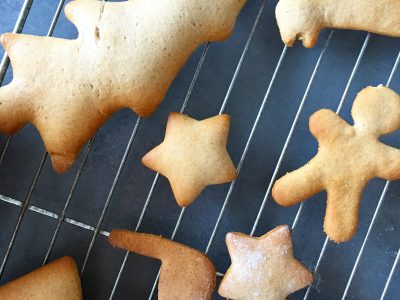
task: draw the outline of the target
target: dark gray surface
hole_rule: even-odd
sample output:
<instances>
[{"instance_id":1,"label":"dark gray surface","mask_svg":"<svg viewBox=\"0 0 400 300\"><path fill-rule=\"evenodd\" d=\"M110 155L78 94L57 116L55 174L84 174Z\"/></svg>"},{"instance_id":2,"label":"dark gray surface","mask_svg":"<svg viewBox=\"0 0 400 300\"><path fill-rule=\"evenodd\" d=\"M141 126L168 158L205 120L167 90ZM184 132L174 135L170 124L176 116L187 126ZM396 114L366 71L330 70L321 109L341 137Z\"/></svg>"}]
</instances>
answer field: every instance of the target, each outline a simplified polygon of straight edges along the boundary
<instances>
[{"instance_id":1,"label":"dark gray surface","mask_svg":"<svg viewBox=\"0 0 400 300\"><path fill-rule=\"evenodd\" d=\"M324 31L315 49L304 49L299 43L287 52L272 88L243 165L210 251L210 255L219 272L225 272L230 262L224 240L225 234L230 231L250 232L293 120L329 31ZM101 227L108 231L117 228L134 229L149 191L155 174L140 163L141 156L163 140L167 116L170 111L179 111L204 48L200 47L187 63L170 89L167 97L155 114L142 122L126 161ZM283 47L274 18L275 1L269 1L264 11L227 104L226 111L232 118L228 149L235 163L239 161ZM308 131L308 117L315 111L324 107L336 110L366 35L365 31L335 31L311 88L279 172L279 176L306 163L316 153L316 142ZM97 224L137 117L131 111L123 110L113 116L99 131L66 214L66 216L93 226ZM228 42L211 44L188 104L186 112L193 117L201 119L218 113L260 6L261 0L249 0L239 18L233 35ZM376 299L380 296L400 245L400 183L392 182L381 207L348 294L348 299ZM354 239L347 243L337 245L329 242L308 299L338 299L342 295L384 186L384 180L374 180L366 188L361 205L359 229ZM37 132L32 126L28 126L13 137L0 170L0 194L24 202L43 153L43 145ZM0 282L6 282L40 266L45 257L57 220L27 210ZM351 123L350 109L356 93L366 85L386 84L400 47L400 40L372 35L346 98L341 116ZM195 203L187 209L176 236L176 240L204 251L229 188L229 184L207 188ZM95 243L82 278L83 289L86 299L108 299L125 252L111 248L104 236L100 235ZM325 237L322 227L325 205L325 194L319 194L306 202L297 226L293 232L295 255L311 269L315 267ZM79 167L80 161L66 174L55 175L47 158L29 203L60 215ZM161 176L139 231L171 236L180 211L173 198L167 180ZM116 292L115 299L147 299L159 266L159 262L131 254ZM81 266L94 232L63 222L50 259L71 254ZM59 1L35 0L23 32L45 36ZM269 197L255 234L260 235L283 223L291 224L299 207L281 208ZM21 207L0 201L0 261L3 258ZM22 0L0 0L0 33L11 31L23 2ZM73 38L78 34L62 13L53 36ZM400 294L400 266L396 271L386 299L398 299ZM400 134L382 139L391 145L400 146ZM393 90L400 91L400 70L395 73L392 84ZM303 299L304 290L293 295L290 299ZM0 151L6 142L6 136L0 136ZM12 75L9 69L4 83L11 81Z\"/></svg>"}]
</instances>

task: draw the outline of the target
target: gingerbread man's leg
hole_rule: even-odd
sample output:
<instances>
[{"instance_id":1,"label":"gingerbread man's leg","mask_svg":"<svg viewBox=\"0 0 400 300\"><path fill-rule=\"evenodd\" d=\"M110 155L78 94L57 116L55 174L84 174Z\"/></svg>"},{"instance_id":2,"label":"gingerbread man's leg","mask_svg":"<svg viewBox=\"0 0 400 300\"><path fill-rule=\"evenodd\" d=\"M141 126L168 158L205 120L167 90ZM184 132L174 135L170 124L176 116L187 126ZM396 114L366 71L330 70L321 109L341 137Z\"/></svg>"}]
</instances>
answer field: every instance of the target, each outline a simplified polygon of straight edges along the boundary
<instances>
[{"instance_id":1,"label":"gingerbread man's leg","mask_svg":"<svg viewBox=\"0 0 400 300\"><path fill-rule=\"evenodd\" d=\"M358 218L358 212L361 196L366 183L361 183L353 184L355 183L344 184L337 184L327 187L327 205L324 223L324 230L331 240L338 242L344 242L350 240L357 230Z\"/></svg>"},{"instance_id":2,"label":"gingerbread man's leg","mask_svg":"<svg viewBox=\"0 0 400 300\"><path fill-rule=\"evenodd\" d=\"M320 192L324 189L321 177L321 171L316 160L314 159L299 169L289 173L284 176L277 181L276 182L272 190L272 195L277 203L283 206L290 206L298 203Z\"/></svg>"}]
</instances>

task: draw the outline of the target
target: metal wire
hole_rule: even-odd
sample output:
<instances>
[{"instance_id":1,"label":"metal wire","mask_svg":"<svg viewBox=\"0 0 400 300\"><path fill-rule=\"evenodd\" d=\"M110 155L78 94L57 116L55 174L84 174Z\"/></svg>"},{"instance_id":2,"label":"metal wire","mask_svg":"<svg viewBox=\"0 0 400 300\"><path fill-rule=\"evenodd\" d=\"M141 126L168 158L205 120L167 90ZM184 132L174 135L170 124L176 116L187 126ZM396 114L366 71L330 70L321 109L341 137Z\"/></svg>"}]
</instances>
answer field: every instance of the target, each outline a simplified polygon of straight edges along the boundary
<instances>
[{"instance_id":1,"label":"metal wire","mask_svg":"<svg viewBox=\"0 0 400 300\"><path fill-rule=\"evenodd\" d=\"M389 287L395 271L397 266L399 262L400 256L400 249L399 249L396 256L395 260L393 264L390 272L386 282L385 285L384 289L380 298L380 300L384 300L385 297L387 293L387 291Z\"/></svg>"},{"instance_id":2,"label":"metal wire","mask_svg":"<svg viewBox=\"0 0 400 300\"><path fill-rule=\"evenodd\" d=\"M170 240L174 240L175 238L175 236L181 223L186 208L182 208L176 224L172 234L170 238ZM160 273L161 269L159 269L157 276L154 282L148 299L151 300L155 291L160 275Z\"/></svg>"},{"instance_id":3,"label":"metal wire","mask_svg":"<svg viewBox=\"0 0 400 300\"><path fill-rule=\"evenodd\" d=\"M52 250L55 244L61 225L65 218L66 212L68 208L82 173L87 160L89 154L95 139L95 137L93 137L89 142L85 150L83 159L82 160L75 178L70 191L67 198L60 216L59 216L56 227L54 231L53 235L48 248L45 255L42 265L46 264L48 260Z\"/></svg>"},{"instance_id":4,"label":"metal wire","mask_svg":"<svg viewBox=\"0 0 400 300\"><path fill-rule=\"evenodd\" d=\"M353 268L345 289L342 299L345 299L352 282L354 275L359 263L361 256L362 258L363 251L377 216L390 182L387 181L384 188L372 218L366 235L364 239ZM386 86L389 86L391 82L395 72L397 69L400 59L400 52L397 57L388 79ZM322 248L315 268L315 272L317 272L319 266L326 249L328 242L328 237L326 237L324 244ZM339 104L337 112L339 114L342 107L343 103L345 97L342 97L343 101ZM304 299L307 299L311 288L311 285L307 290ZM363 46L364 52L367 45L365 42ZM299 209L298 214L301 212L302 204ZM348 88L344 91L347 93ZM366 37L369 38L369 33ZM348 83L348 87L350 86ZM296 214L296 218L298 217Z\"/></svg>"},{"instance_id":5,"label":"metal wire","mask_svg":"<svg viewBox=\"0 0 400 300\"><path fill-rule=\"evenodd\" d=\"M254 235L258 225L260 219L265 207L269 194L271 190L276 177L279 170L288 146L291 140L293 134L306 100L307 100L311 87L313 83L319 67L323 57L328 47L334 32L334 30L332 30L329 35L321 52L316 63L309 81L302 99L295 116L281 152L277 163L274 170L273 174L271 178L266 192L263 199L257 215L251 231L250 235Z\"/></svg>"},{"instance_id":6,"label":"metal wire","mask_svg":"<svg viewBox=\"0 0 400 300\"><path fill-rule=\"evenodd\" d=\"M261 15L264 10L266 4L266 0L264 0L261 5L254 23L251 30L248 38L246 42L240 58L229 86L220 110L219 114L222 114L226 105L238 75L242 65L252 39L260 19ZM159 174L157 173L153 181L153 183L146 201L144 210L142 210L142 213L139 219L141 223L141 219L142 219L148 204L152 196L155 187L159 177ZM182 219L185 212L185 207L181 211L171 236L171 240L173 240L179 228ZM160 271L159 271L155 280L152 287L149 297L150 300L154 293L160 275ZM122 273L121 268L119 272L111 294L110 299L114 296L115 290L119 280ZM127 259L129 254L126 253L123 261L123 265L126 264ZM135 229L138 230L141 224Z\"/></svg>"},{"instance_id":7,"label":"metal wire","mask_svg":"<svg viewBox=\"0 0 400 300\"><path fill-rule=\"evenodd\" d=\"M335 113L339 115L342 108L355 75L358 69L367 47L370 39L370 33L368 33L365 39L350 76L341 99L340 100ZM328 237L326 237L322 248L317 261L314 271L314 273L317 273L319 266L325 252L327 245L329 241ZM296 219L298 219L302 211L305 202L302 202L295 217L295 221L293 223L295 227L297 223ZM308 298L312 285L310 285L307 289L306 293L303 299L304 300Z\"/></svg>"},{"instance_id":8,"label":"metal wire","mask_svg":"<svg viewBox=\"0 0 400 300\"><path fill-rule=\"evenodd\" d=\"M29 205L27 209L30 211L38 213L44 216L46 216L55 219L59 219L62 217L61 216L55 213L39 207L31 205ZM63 221L64 222L68 223L77 227L91 231L94 231L95 229L94 227L80 221L70 218L64 218ZM20 201L0 194L0 201L13 205L21 207L24 203ZM105 236L109 236L109 232L101 229L100 234Z\"/></svg>"},{"instance_id":9,"label":"metal wire","mask_svg":"<svg viewBox=\"0 0 400 300\"><path fill-rule=\"evenodd\" d=\"M189 101L193 90L198 78L198 76L201 70L205 59L207 55L210 43L207 43L203 50L203 51L191 82L180 110L181 114L184 112ZM135 227L135 232L138 231L141 225L149 204L152 198L153 193L158 181L159 173L156 173L151 187L149 193L147 197L139 218ZM127 260L129 256L129 251L126 251L125 255L116 279L113 286L109 299L113 298L120 279L122 273L125 267Z\"/></svg>"},{"instance_id":10,"label":"metal wire","mask_svg":"<svg viewBox=\"0 0 400 300\"><path fill-rule=\"evenodd\" d=\"M29 190L24 202L22 204L21 208L15 227L9 243L0 268L0 277L2 276L7 262L15 241L18 232L29 203L29 201L33 192L41 172L43 166L47 156L46 152L42 157L38 168L36 172Z\"/></svg>"},{"instance_id":11,"label":"metal wire","mask_svg":"<svg viewBox=\"0 0 400 300\"><path fill-rule=\"evenodd\" d=\"M26 19L30 11L33 1L34 0L25 0L21 9L17 20L13 30L13 33L21 33L23 28L25 24ZM7 70L9 66L10 62L9 58L6 52L5 52L2 58L0 65L0 86L1 86L4 80ZM11 139L11 137L7 137L6 143L5 144L1 152L0 159L0 166L1 166L10 143Z\"/></svg>"},{"instance_id":12,"label":"metal wire","mask_svg":"<svg viewBox=\"0 0 400 300\"><path fill-rule=\"evenodd\" d=\"M0 279L2 275L10 254L12 250L16 237L18 233L27 209L29 205L30 199L40 175L45 161L47 157L47 152L44 152L38 167L27 195L24 202L22 206L12 235L5 254L2 263L0 267ZM17 22L16 26L17 32L21 31L27 17L29 13L32 1L25 1L24 5ZM59 4L48 31L48 36L53 32L61 10L63 6L64 0L60 0ZM10 137L3 150L1 157L3 159L8 146L10 143ZM4 74L0 74L4 79Z\"/></svg>"},{"instance_id":13,"label":"metal wire","mask_svg":"<svg viewBox=\"0 0 400 300\"><path fill-rule=\"evenodd\" d=\"M21 33L28 15L30 11L33 1L34 0L25 0L21 9L17 20L13 30L13 33ZM2 58L0 65L0 85L2 84L6 73L10 62L7 53L5 52Z\"/></svg>"},{"instance_id":14,"label":"metal wire","mask_svg":"<svg viewBox=\"0 0 400 300\"><path fill-rule=\"evenodd\" d=\"M282 51L276 66L265 95L262 102L250 133L240 159L238 165L236 169L237 173L237 176L239 176L243 164L254 136L254 134L261 116L263 112L273 85L287 51L287 47L285 46ZM208 253L220 223L233 190L236 183L235 179L230 185L229 189L226 196L219 214L215 225L205 251L206 255ZM250 43L261 16L264 10L267 1L264 1L261 6L255 22L249 37L248 43ZM224 101L221 107L220 113L221 115L224 111L228 97L225 97ZM236 71L235 75L231 83L232 86L236 80ZM239 72L241 65L241 63L238 67L237 72ZM245 48L247 53L248 45L247 44ZM230 96L231 86L228 90Z\"/></svg>"},{"instance_id":15,"label":"metal wire","mask_svg":"<svg viewBox=\"0 0 400 300\"><path fill-rule=\"evenodd\" d=\"M379 201L375 210L371 221L368 228L366 235L364 239L356 260L354 265L350 276L346 285L346 287L341 300L345 299L347 295L352 282L353 278L358 266L360 260L363 254L365 246L369 238L370 234L375 222L377 216L379 212L390 184L390 181L386 181L385 185L381 194ZM389 87L391 83L393 77L396 71L400 61L400 52L399 52L386 84L387 87Z\"/></svg>"},{"instance_id":16,"label":"metal wire","mask_svg":"<svg viewBox=\"0 0 400 300\"><path fill-rule=\"evenodd\" d=\"M134 127L101 214L95 227L70 218L65 217L66 212L81 175L84 166L93 143L93 138L88 144L82 161L61 214L57 214L29 204L30 199L35 187L48 154L44 153L37 169L29 190L23 202L0 195L0 201L21 207L16 225L0 268L0 278L2 275L26 211L32 211L57 220L57 225L44 259L43 264L47 262L59 232L62 222L68 223L81 228L92 231L93 235L80 272L83 273L90 255L93 249L98 234L108 236L109 232L100 229L125 162L141 124L142 120L139 116ZM304 106L321 61L332 37L333 31L331 31L317 61L287 137L251 231L251 236L256 231L273 183L276 177ZM245 159L259 121L287 50L284 46L250 133L237 168L239 174ZM372 229L390 184L387 180L381 195L348 281L342 299L346 297ZM261 6L239 61L219 112L223 113L239 73L260 17L264 9L267 0L263 0ZM367 34L362 47L336 111L338 115L342 108L352 82L370 39L370 34ZM230 186L204 253L208 253L213 242L236 182L234 180ZM25 0L13 32L21 32L33 1L34 0ZM204 50L181 109L184 112L209 47L208 43ZM140 216L136 225L135 232L139 229L141 225L159 178L158 172L154 179ZM400 248L393 263L380 299L384 299L398 264L400 253ZM53 32L65 0L60 0L47 35L51 36ZM126 252L110 296L112 300L130 252ZM3 82L9 63L8 55L4 54L0 66L0 86ZM185 208L182 208L170 239L174 239L185 213ZM316 273L324 254L329 240L326 238L318 258L315 268ZM386 85L389 86L397 69L400 59L400 51ZM292 229L295 229L301 214L304 204L301 203L292 224ZM0 167L3 160L12 138L8 138L2 150L0 157ZM159 271L151 291L149 299L153 296L160 273ZM311 286L307 289L304 299L308 298ZM222 277L222 273L217 272L217 276Z\"/></svg>"},{"instance_id":17,"label":"metal wire","mask_svg":"<svg viewBox=\"0 0 400 300\"><path fill-rule=\"evenodd\" d=\"M24 3L19 15L19 16L14 28L13 33L21 33L33 2L33 0L26 0ZM54 30L60 14L65 1L66 0L60 0L56 10L55 16L54 14L51 24L47 33L47 36L51 36ZM10 61L8 56L6 52L3 56L0 66L0 84L1 86L7 71ZM12 139L10 135L7 139L0 156L0 166L1 166L8 148Z\"/></svg>"},{"instance_id":18,"label":"metal wire","mask_svg":"<svg viewBox=\"0 0 400 300\"><path fill-rule=\"evenodd\" d=\"M347 83L343 94L339 102L338 106L336 110L336 114L340 114L340 112L344 103L346 96L347 98L348 91L350 87L355 75L357 71L362 58L367 47L370 39L370 33L367 33L367 35L365 39L355 64L352 70L351 74ZM296 226L304 206L304 202L302 202L299 207L294 220L292 224L292 228L293 230Z\"/></svg>"},{"instance_id":19,"label":"metal wire","mask_svg":"<svg viewBox=\"0 0 400 300\"><path fill-rule=\"evenodd\" d=\"M141 124L142 118L138 117L132 132L126 148L119 166L116 175L114 179L109 193L106 200L104 207L102 211L94 232L82 265L80 274L82 275L84 271L89 257L92 250L101 226L103 220L110 202L116 186L119 180L120 175L124 166L128 155L131 149L133 143L135 139L139 128Z\"/></svg>"}]
</instances>

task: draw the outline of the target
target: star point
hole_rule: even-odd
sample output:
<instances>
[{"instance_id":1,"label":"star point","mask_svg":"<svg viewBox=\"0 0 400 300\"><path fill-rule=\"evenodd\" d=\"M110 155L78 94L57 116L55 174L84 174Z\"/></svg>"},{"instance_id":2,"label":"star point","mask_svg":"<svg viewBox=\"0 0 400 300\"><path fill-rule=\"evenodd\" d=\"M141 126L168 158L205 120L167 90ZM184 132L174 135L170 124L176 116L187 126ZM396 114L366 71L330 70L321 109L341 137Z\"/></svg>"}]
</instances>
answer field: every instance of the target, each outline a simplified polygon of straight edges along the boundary
<instances>
[{"instance_id":1,"label":"star point","mask_svg":"<svg viewBox=\"0 0 400 300\"><path fill-rule=\"evenodd\" d=\"M235 180L237 173L232 161L226 149L227 140L229 129L230 117L227 115L220 115L199 121L179 113L171 113L168 120L164 141L153 149L143 157L142 161L145 166L167 177L169 181L178 205L184 207L189 205L195 200L205 187L209 185L226 183Z\"/></svg>"},{"instance_id":2,"label":"star point","mask_svg":"<svg viewBox=\"0 0 400 300\"><path fill-rule=\"evenodd\" d=\"M231 299L242 300L271 300L284 299L290 294L311 284L313 280L313 275L297 260L293 256L292 244L290 231L287 225L283 225L277 227L271 231L260 237L254 237L246 235L242 233L227 233L226 240L232 263L221 283L218 291L221 296Z\"/></svg>"}]
</instances>

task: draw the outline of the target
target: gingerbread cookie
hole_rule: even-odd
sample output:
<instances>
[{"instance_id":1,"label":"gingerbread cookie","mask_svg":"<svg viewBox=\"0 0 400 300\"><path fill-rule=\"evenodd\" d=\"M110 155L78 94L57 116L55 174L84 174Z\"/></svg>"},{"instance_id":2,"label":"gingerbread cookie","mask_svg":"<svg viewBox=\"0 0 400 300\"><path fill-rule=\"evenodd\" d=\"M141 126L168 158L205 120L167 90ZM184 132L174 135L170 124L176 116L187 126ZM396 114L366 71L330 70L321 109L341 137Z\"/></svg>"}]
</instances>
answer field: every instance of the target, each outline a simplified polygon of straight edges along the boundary
<instances>
[{"instance_id":1,"label":"gingerbread cookie","mask_svg":"<svg viewBox=\"0 0 400 300\"><path fill-rule=\"evenodd\" d=\"M313 282L313 275L297 260L293 256L292 242L290 231L287 225L281 225L272 230L260 237L254 237L239 233L228 233L226 237L226 241L232 262L221 283L218 291L221 296L235 300L284 300L288 295L309 285Z\"/></svg>"},{"instance_id":2,"label":"gingerbread cookie","mask_svg":"<svg viewBox=\"0 0 400 300\"><path fill-rule=\"evenodd\" d=\"M358 220L358 211L361 195L368 181L375 177L393 180L400 178L400 150L386 145L379 141L379 136L391 133L400 128L400 96L390 89L382 86L377 87L368 87L359 92L352 107L352 114L355 126L351 126L330 110L322 109L312 115L309 123L310 131L318 141L319 145L318 153L308 164L297 170L287 174L276 182L272 190L272 194L277 203L283 206L289 206L300 202L318 193L323 190L327 190L327 206L324 227L325 231L331 240L338 242L348 241L356 232Z\"/></svg>"},{"instance_id":3,"label":"gingerbread cookie","mask_svg":"<svg viewBox=\"0 0 400 300\"><path fill-rule=\"evenodd\" d=\"M235 180L237 173L226 149L227 138L229 130L230 117L227 115L220 115L200 121L191 118L186 115L175 113L171 113L169 117L164 141L144 156L142 160L143 164L149 168L160 173L168 178L178 205L182 207L190 205L207 185L216 184L221 184Z\"/></svg>"},{"instance_id":4,"label":"gingerbread cookie","mask_svg":"<svg viewBox=\"0 0 400 300\"><path fill-rule=\"evenodd\" d=\"M148 116L155 110L165 96L168 88L187 59L199 45L208 41L220 41L229 37L238 15L246 0L201 1L193 0L133 0L122 2L104 2L93 0L79 0L68 3L65 9L66 16L78 27L79 37L75 40L70 40L9 33L1 36L1 41L11 60L15 77L10 84L0 89L0 133L13 134L26 123L31 122L37 128L51 157L55 171L64 172L73 164L81 148L110 115L121 108L129 108L141 116Z\"/></svg>"},{"instance_id":5,"label":"gingerbread cookie","mask_svg":"<svg viewBox=\"0 0 400 300\"><path fill-rule=\"evenodd\" d=\"M310 48L316 44L320 31L325 28L333 28L363 30L384 35L395 37L400 37L400 1L394 0L333 0L280 0L276 8L276 16L282 39L285 44L289 46L293 45L297 37L302 40L305 47Z\"/></svg>"},{"instance_id":6,"label":"gingerbread cookie","mask_svg":"<svg viewBox=\"0 0 400 300\"><path fill-rule=\"evenodd\" d=\"M70 257L63 257L44 266L32 272L6 284L0 286L0 299L25 300L41 300L45 299L60 300L82 300L82 294L80 280L77 268L74 260Z\"/></svg>"},{"instance_id":7,"label":"gingerbread cookie","mask_svg":"<svg viewBox=\"0 0 400 300\"><path fill-rule=\"evenodd\" d=\"M158 289L158 300L167 300L210 299L216 283L216 271L212 262L201 252L159 236L122 230L113 230L109 236L109 240L112 245L122 249L142 255L159 259L162 261Z\"/></svg>"}]
</instances>

